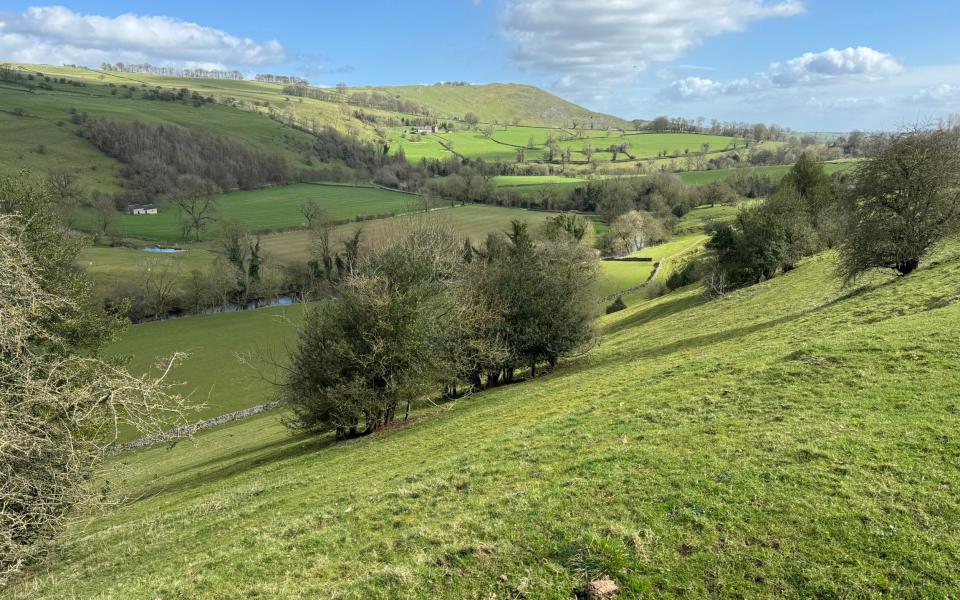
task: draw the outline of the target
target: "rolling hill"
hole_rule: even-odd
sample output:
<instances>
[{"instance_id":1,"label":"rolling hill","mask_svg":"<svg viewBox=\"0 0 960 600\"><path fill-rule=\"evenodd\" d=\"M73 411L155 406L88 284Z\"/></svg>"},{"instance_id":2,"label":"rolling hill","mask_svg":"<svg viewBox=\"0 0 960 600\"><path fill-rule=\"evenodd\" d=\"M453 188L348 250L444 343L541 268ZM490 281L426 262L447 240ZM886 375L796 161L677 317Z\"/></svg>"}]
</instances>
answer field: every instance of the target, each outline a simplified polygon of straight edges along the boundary
<instances>
[{"instance_id":1,"label":"rolling hill","mask_svg":"<svg viewBox=\"0 0 960 600\"><path fill-rule=\"evenodd\" d=\"M603 129L608 127L632 129L632 124L621 118L591 111L536 87L519 84L492 83L480 85L426 85L359 88L351 88L356 90L381 91L418 104L446 116L461 118L468 112L476 114L481 122L552 127L571 127L574 122L587 129Z\"/></svg>"},{"instance_id":2,"label":"rolling hill","mask_svg":"<svg viewBox=\"0 0 960 600\"><path fill-rule=\"evenodd\" d=\"M954 525L960 519L958 417L960 313L960 246L944 246L914 274L903 279L877 275L855 289L841 289L833 278L831 254L814 257L786 275L711 302L691 287L603 318L604 340L589 358L567 363L546 377L423 408L408 423L354 442L334 444L324 437L291 434L281 425L282 414L270 414L200 433L195 441L116 456L109 486L129 499L112 510L72 523L55 558L4 594L4 598L119 597L471 597L475 596L567 598L588 579L609 575L621 585L621 597L694 595L743 597L944 596L956 588L960 545Z\"/></svg>"}]
</instances>

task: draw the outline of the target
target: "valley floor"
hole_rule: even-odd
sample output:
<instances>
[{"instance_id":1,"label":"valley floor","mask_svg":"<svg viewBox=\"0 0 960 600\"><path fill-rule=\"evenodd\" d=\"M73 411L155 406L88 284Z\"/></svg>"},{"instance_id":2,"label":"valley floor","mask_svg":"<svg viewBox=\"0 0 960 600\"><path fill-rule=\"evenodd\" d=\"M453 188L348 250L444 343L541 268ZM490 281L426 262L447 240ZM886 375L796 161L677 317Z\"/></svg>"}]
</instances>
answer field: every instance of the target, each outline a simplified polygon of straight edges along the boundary
<instances>
[{"instance_id":1,"label":"valley floor","mask_svg":"<svg viewBox=\"0 0 960 600\"><path fill-rule=\"evenodd\" d=\"M58 552L0 598L437 598L567 598L588 579L609 575L619 583L622 597L690 595L736 597L946 597L960 586L960 303L960 245L937 253L909 278L873 277L854 290L837 286L829 254L811 259L787 275L711 302L695 289L685 289L605 317L603 341L593 353L542 378L422 409L408 423L364 439L334 445L328 438L290 435L275 413L204 432L196 440L119 455L110 466L109 488L129 500L103 514L72 523Z\"/></svg>"}]
</instances>

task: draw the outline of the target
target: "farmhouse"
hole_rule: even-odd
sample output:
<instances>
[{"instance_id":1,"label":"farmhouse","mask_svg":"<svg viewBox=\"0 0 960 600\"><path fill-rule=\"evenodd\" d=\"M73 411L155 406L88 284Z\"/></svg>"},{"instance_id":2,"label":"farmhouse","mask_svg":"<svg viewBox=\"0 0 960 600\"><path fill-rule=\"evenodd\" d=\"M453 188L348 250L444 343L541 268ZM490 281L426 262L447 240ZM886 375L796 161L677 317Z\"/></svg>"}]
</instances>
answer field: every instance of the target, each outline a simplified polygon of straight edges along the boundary
<instances>
[{"instance_id":1,"label":"farmhouse","mask_svg":"<svg viewBox=\"0 0 960 600\"><path fill-rule=\"evenodd\" d=\"M127 206L127 213L134 215L155 214L159 213L157 207L153 204L132 204Z\"/></svg>"},{"instance_id":2,"label":"farmhouse","mask_svg":"<svg viewBox=\"0 0 960 600\"><path fill-rule=\"evenodd\" d=\"M436 125L432 125L425 127L416 127L412 128L412 133L418 134L422 134L437 133L438 129Z\"/></svg>"}]
</instances>

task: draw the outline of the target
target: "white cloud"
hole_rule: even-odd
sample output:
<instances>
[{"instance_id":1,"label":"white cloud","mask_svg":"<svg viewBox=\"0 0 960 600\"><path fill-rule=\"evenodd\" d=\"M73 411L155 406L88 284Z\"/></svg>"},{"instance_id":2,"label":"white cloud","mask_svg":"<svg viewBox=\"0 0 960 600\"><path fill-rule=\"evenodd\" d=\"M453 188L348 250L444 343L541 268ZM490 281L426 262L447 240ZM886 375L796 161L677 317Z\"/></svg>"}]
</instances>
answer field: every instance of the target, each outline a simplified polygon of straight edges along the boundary
<instances>
[{"instance_id":1,"label":"white cloud","mask_svg":"<svg viewBox=\"0 0 960 600\"><path fill-rule=\"evenodd\" d=\"M911 98L914 102L923 103L960 102L960 85L957 85L945 83L924 88L915 93Z\"/></svg>"},{"instance_id":2,"label":"white cloud","mask_svg":"<svg viewBox=\"0 0 960 600\"><path fill-rule=\"evenodd\" d=\"M652 64L672 61L708 37L727 32L742 31L752 22L763 19L795 15L803 12L803 4L798 0L614 0L508 0L502 22L502 33L514 44L513 58L519 66L551 74L574 85L610 86L629 80Z\"/></svg>"},{"instance_id":3,"label":"white cloud","mask_svg":"<svg viewBox=\"0 0 960 600\"><path fill-rule=\"evenodd\" d=\"M258 43L249 38L235 36L220 30L166 16L146 16L127 14L114 17L80 14L61 6L29 7L23 12L0 12L0 57L18 62L98 64L105 61L144 62L168 66L176 65L218 67L255 66L283 62L284 48L277 40Z\"/></svg>"},{"instance_id":4,"label":"white cloud","mask_svg":"<svg viewBox=\"0 0 960 600\"><path fill-rule=\"evenodd\" d=\"M867 80L880 80L903 73L904 68L892 55L878 51L868 47L849 47L841 50L831 48L825 51L816 53L808 52L782 63L773 63L770 67L768 76L776 85L789 85L822 83L840 79L848 80L852 78Z\"/></svg>"},{"instance_id":5,"label":"white cloud","mask_svg":"<svg viewBox=\"0 0 960 600\"><path fill-rule=\"evenodd\" d=\"M769 90L855 83L875 83L903 74L906 69L891 55L866 47L850 48L841 50L831 49L816 53L809 52L784 62L772 63L767 71L747 78L723 82L690 77L674 81L662 94L667 97L680 100L696 98L705 98L719 94L730 95L750 94Z\"/></svg>"}]
</instances>

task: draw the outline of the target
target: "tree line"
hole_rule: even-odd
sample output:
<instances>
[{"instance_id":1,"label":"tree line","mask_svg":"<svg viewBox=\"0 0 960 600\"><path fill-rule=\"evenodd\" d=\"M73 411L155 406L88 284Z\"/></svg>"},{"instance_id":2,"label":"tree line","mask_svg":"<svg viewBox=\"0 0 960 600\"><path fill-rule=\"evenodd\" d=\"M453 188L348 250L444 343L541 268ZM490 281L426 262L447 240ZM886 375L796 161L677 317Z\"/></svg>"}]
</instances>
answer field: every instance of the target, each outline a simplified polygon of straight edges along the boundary
<instances>
[{"instance_id":1,"label":"tree line","mask_svg":"<svg viewBox=\"0 0 960 600\"><path fill-rule=\"evenodd\" d=\"M803 155L765 202L741 208L733 222L712 224L706 265L699 264L711 293L719 295L791 271L801 259L831 248L837 251L837 277L849 285L868 272L879 269L907 275L916 270L925 256L941 241L960 232L960 127L938 127L874 136L866 156L849 175L827 176L821 163Z\"/></svg>"},{"instance_id":2,"label":"tree line","mask_svg":"<svg viewBox=\"0 0 960 600\"><path fill-rule=\"evenodd\" d=\"M199 128L187 128L169 124L125 123L99 119L87 121L81 130L83 137L103 152L123 164L124 192L118 195L117 204L153 202L172 198L209 196L221 191L237 189L250 189L289 182L292 175L290 167L284 158L240 141L220 136Z\"/></svg>"},{"instance_id":3,"label":"tree line","mask_svg":"<svg viewBox=\"0 0 960 600\"><path fill-rule=\"evenodd\" d=\"M101 71L111 72L137 73L170 77L239 80L244 80L245 76L239 70L226 70L195 68L180 68L156 66L146 63L126 63L122 62L110 63L105 62L101 64Z\"/></svg>"},{"instance_id":4,"label":"tree line","mask_svg":"<svg viewBox=\"0 0 960 600\"><path fill-rule=\"evenodd\" d=\"M326 270L333 286L330 298L310 308L281 387L281 398L293 409L295 429L314 432L333 432L338 440L365 435L391 423L400 413L408 417L412 403L431 394L453 395L514 382L521 370L528 376L537 376L539 366L555 366L560 358L588 350L595 337L597 258L578 236L586 226L576 218L554 222L542 232L532 232L524 222L514 222L506 234L492 234L480 246L458 242L457 237L437 224L419 223L382 248L363 249L358 237L345 243L345 252L332 257L319 249L316 263Z\"/></svg>"}]
</instances>

